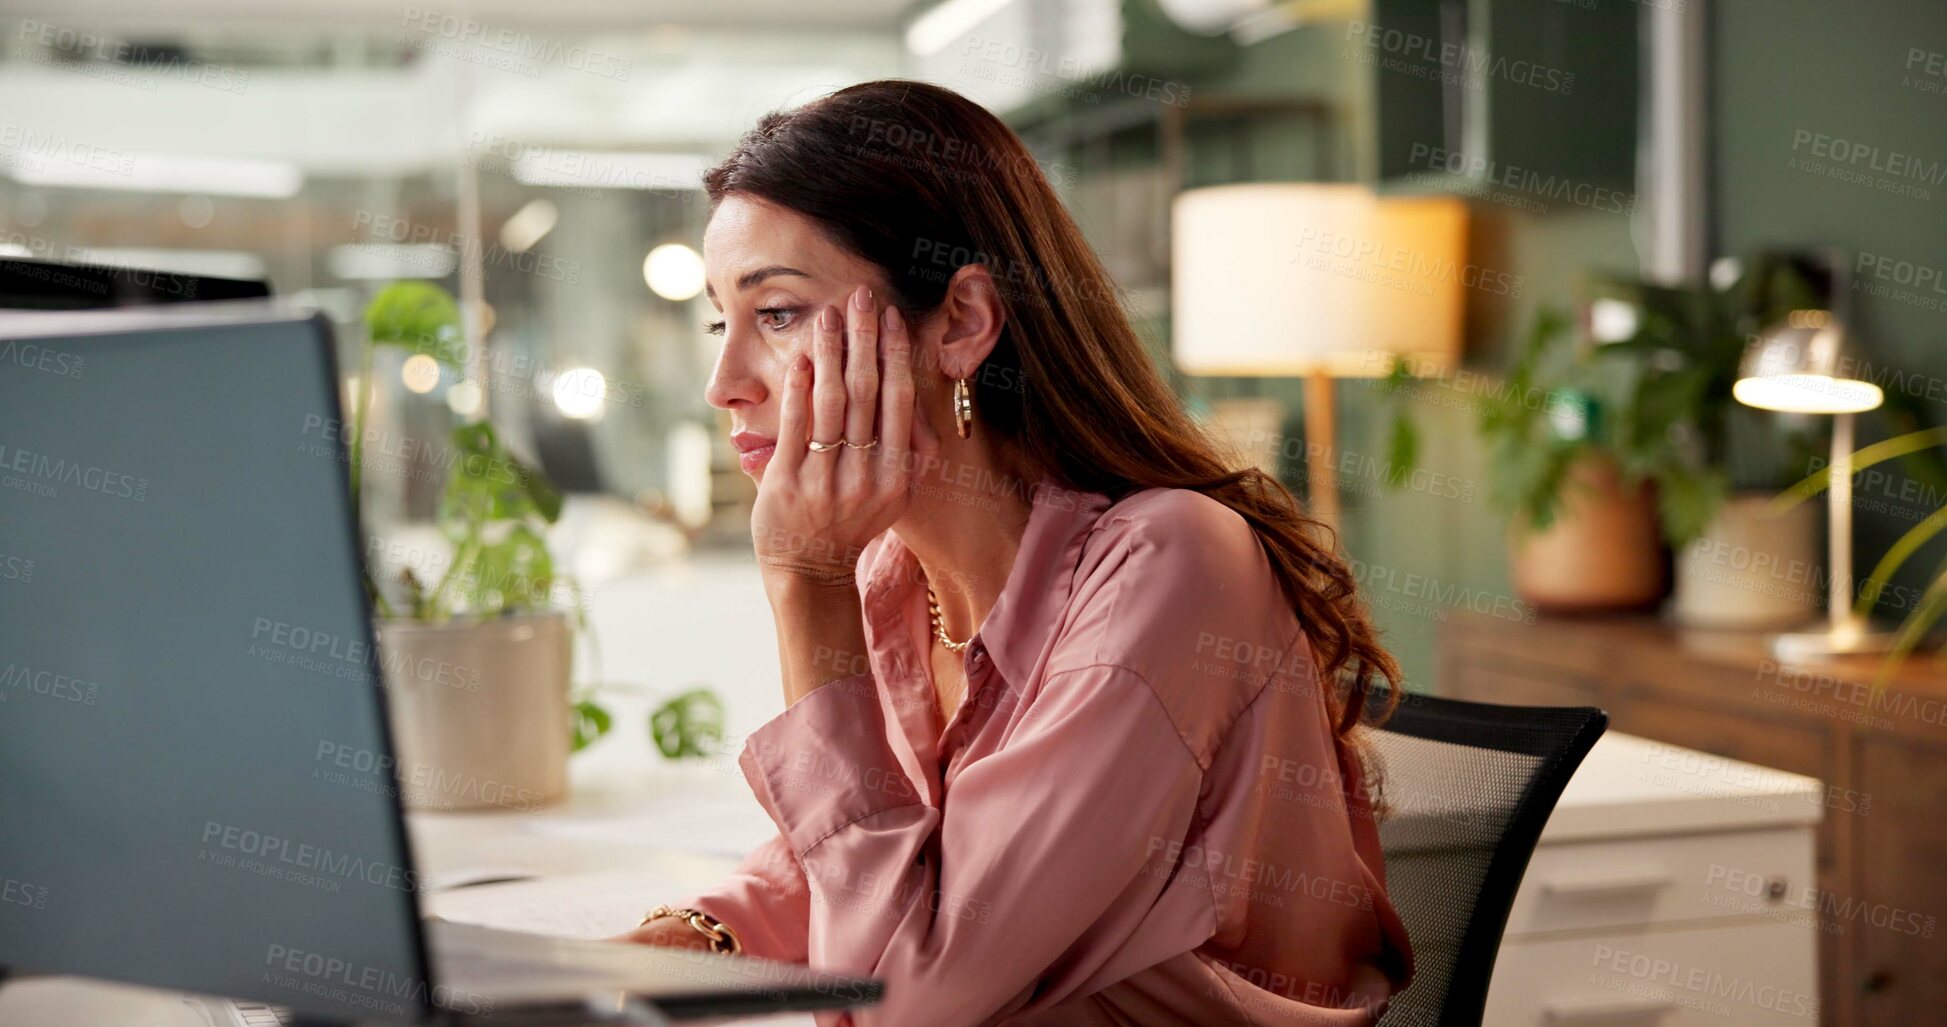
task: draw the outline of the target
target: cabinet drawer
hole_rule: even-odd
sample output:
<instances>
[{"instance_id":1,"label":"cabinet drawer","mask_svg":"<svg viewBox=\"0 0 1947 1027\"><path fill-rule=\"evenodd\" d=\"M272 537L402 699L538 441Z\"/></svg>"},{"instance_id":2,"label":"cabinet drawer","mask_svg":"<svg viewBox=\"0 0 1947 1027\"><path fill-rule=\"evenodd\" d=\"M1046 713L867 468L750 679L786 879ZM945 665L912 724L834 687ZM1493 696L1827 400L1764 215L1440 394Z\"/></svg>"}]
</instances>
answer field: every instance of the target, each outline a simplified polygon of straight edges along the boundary
<instances>
[{"instance_id":1,"label":"cabinet drawer","mask_svg":"<svg viewBox=\"0 0 1947 1027\"><path fill-rule=\"evenodd\" d=\"M1500 949L1483 1022L1498 1027L1693 1027L1735 1025L1789 1025L1807 1027L1817 1023L1818 1000L1815 970L1815 934L1808 925L1744 921L1736 925L1511 942Z\"/></svg>"},{"instance_id":2,"label":"cabinet drawer","mask_svg":"<svg viewBox=\"0 0 1947 1027\"><path fill-rule=\"evenodd\" d=\"M1508 939L1559 932L1713 920L1757 915L1809 922L1812 914L1795 905L1814 884L1814 837L1810 829L1776 829L1615 841L1605 840L1543 845L1536 850L1519 889L1505 932Z\"/></svg>"}]
</instances>

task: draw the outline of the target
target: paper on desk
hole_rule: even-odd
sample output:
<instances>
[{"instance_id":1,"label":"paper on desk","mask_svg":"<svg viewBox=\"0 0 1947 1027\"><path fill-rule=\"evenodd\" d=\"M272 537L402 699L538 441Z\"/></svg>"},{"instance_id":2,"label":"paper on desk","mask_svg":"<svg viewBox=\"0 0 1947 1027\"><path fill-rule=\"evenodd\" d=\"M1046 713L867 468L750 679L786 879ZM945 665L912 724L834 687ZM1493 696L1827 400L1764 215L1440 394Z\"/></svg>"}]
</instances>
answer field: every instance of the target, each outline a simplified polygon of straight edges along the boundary
<instances>
[{"instance_id":1,"label":"paper on desk","mask_svg":"<svg viewBox=\"0 0 1947 1027\"><path fill-rule=\"evenodd\" d=\"M720 796L706 793L686 796L673 795L658 797L652 810L608 816L571 814L535 819L524 825L526 830L539 835L582 840L611 840L625 837L638 844L700 854L740 858L775 837L778 829L758 803L746 796L728 800Z\"/></svg>"},{"instance_id":2,"label":"paper on desk","mask_svg":"<svg viewBox=\"0 0 1947 1027\"><path fill-rule=\"evenodd\" d=\"M504 884L474 886L428 896L426 911L449 920L481 924L495 928L582 939L609 938L635 928L645 910L704 888L734 867L733 859L693 860L695 865L666 867L653 871L602 872L564 875ZM748 1024L766 1027L812 1027L815 1021L808 1013L786 1013L766 1017L709 1022L725 1027Z\"/></svg>"},{"instance_id":3,"label":"paper on desk","mask_svg":"<svg viewBox=\"0 0 1947 1027\"><path fill-rule=\"evenodd\" d=\"M484 885L434 893L428 897L425 911L448 920L478 924L503 929L582 939L611 937L634 928L646 910L708 887L735 866L733 862L712 860L686 872L611 871L563 875L502 884Z\"/></svg>"}]
</instances>

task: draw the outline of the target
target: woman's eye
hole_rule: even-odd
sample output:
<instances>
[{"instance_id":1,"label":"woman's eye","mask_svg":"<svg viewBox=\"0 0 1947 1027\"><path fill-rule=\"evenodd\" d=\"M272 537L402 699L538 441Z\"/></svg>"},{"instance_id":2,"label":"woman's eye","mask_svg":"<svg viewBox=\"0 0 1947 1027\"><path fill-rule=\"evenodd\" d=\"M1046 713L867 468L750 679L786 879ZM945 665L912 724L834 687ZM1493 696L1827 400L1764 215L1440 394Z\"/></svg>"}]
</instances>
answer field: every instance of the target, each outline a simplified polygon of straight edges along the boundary
<instances>
[{"instance_id":1,"label":"woman's eye","mask_svg":"<svg viewBox=\"0 0 1947 1027\"><path fill-rule=\"evenodd\" d=\"M796 308L776 307L757 308L754 312L761 325L774 331L781 331L789 327L794 322L798 312ZM704 322L703 328L709 334L719 336L726 334L728 324L722 320Z\"/></svg>"}]
</instances>

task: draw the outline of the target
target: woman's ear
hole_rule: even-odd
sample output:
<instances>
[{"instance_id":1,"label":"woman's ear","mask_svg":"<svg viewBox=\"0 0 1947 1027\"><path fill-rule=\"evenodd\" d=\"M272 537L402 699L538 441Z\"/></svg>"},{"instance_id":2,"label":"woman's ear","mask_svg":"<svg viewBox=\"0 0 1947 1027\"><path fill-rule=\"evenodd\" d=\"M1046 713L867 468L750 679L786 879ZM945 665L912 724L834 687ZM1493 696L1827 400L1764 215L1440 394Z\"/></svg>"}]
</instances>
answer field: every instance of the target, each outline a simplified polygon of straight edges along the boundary
<instances>
[{"instance_id":1,"label":"woman's ear","mask_svg":"<svg viewBox=\"0 0 1947 1027\"><path fill-rule=\"evenodd\" d=\"M940 308L941 334L939 341L941 372L955 379L971 376L992 352L1006 323L1006 312L996 285L985 265L969 264L958 269L949 283Z\"/></svg>"}]
</instances>

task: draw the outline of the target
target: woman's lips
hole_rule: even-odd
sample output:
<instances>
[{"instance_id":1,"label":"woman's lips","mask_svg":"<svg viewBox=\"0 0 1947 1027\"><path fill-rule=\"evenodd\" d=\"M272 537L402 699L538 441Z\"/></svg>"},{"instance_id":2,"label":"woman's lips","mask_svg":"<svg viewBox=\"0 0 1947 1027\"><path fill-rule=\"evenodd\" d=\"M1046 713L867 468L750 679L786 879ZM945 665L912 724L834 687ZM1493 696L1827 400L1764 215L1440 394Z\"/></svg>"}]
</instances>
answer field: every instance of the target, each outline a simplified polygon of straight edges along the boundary
<instances>
[{"instance_id":1,"label":"woman's lips","mask_svg":"<svg viewBox=\"0 0 1947 1027\"><path fill-rule=\"evenodd\" d=\"M740 431L731 436L732 444L739 450L741 467L748 474L754 474L763 467L773 454L775 449L775 439L754 432Z\"/></svg>"},{"instance_id":2,"label":"woman's lips","mask_svg":"<svg viewBox=\"0 0 1947 1027\"><path fill-rule=\"evenodd\" d=\"M745 473L754 474L768 462L775 450L775 445L771 444L754 449L740 452L740 464Z\"/></svg>"}]
</instances>

